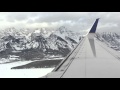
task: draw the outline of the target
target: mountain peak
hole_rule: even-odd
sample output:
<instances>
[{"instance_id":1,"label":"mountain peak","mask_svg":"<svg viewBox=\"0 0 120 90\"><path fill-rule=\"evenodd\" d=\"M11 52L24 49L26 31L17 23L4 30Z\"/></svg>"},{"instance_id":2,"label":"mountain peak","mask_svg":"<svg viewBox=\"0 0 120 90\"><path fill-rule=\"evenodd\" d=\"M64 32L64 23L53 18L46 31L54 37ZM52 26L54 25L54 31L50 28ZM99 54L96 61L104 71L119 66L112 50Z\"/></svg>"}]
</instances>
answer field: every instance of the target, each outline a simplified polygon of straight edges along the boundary
<instances>
[{"instance_id":1,"label":"mountain peak","mask_svg":"<svg viewBox=\"0 0 120 90\"><path fill-rule=\"evenodd\" d=\"M61 34L67 31L67 28L64 26L62 26L58 28L58 30Z\"/></svg>"}]
</instances>

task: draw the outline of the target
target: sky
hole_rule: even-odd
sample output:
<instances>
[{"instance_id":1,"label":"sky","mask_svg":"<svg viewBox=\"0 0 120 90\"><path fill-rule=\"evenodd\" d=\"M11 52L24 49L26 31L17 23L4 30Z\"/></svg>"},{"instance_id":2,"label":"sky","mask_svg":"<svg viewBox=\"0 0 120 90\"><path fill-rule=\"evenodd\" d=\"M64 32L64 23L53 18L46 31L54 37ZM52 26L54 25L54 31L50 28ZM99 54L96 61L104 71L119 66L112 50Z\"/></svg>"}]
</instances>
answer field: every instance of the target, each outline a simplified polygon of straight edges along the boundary
<instances>
[{"instance_id":1,"label":"sky","mask_svg":"<svg viewBox=\"0 0 120 90\"><path fill-rule=\"evenodd\" d=\"M98 32L119 32L120 24L120 12L0 12L0 30L1 30L5 28L11 27L20 28L39 28L43 27L50 28L57 28L61 26L65 26L71 30L73 30L77 32L80 31L89 31L93 24L96 19L96 18L100 18L100 20L98 26Z\"/></svg>"}]
</instances>

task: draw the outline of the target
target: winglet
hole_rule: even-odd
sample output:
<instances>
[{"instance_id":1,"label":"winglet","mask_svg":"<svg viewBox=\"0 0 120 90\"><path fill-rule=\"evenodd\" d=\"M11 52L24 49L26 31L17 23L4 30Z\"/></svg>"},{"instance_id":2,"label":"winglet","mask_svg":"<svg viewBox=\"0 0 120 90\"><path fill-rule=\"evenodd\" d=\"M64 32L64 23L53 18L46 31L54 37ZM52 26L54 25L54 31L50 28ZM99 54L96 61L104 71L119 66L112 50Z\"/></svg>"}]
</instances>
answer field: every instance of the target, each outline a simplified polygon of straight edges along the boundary
<instances>
[{"instance_id":1,"label":"winglet","mask_svg":"<svg viewBox=\"0 0 120 90\"><path fill-rule=\"evenodd\" d=\"M96 19L96 20L91 29L89 33L95 33L96 31L97 25L100 18Z\"/></svg>"}]
</instances>

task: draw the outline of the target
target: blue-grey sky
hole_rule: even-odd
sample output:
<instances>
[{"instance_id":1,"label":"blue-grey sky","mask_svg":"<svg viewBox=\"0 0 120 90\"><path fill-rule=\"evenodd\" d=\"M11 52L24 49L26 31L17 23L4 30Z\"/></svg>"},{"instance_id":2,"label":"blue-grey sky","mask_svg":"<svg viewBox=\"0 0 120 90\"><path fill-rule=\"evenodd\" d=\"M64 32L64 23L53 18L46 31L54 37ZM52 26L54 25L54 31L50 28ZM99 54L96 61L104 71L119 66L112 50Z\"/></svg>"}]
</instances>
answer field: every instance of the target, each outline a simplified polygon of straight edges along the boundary
<instances>
[{"instance_id":1,"label":"blue-grey sky","mask_svg":"<svg viewBox=\"0 0 120 90\"><path fill-rule=\"evenodd\" d=\"M50 27L55 28L61 26L65 26L72 30L78 31L85 30L89 30L93 24L96 18L101 18L99 23L98 26L98 31L110 31L118 32L120 27L120 12L0 12L0 28L14 27L21 28L33 28L46 27Z\"/></svg>"}]
</instances>

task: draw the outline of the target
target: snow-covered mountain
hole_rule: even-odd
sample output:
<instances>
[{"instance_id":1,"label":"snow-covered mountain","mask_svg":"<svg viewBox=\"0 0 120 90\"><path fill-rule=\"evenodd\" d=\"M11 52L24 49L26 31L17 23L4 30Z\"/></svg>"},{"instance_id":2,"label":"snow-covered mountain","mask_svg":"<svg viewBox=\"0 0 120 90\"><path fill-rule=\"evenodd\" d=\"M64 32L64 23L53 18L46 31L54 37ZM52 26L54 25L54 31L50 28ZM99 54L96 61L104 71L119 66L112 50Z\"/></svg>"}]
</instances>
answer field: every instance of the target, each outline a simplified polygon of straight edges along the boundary
<instances>
[{"instance_id":1,"label":"snow-covered mountain","mask_svg":"<svg viewBox=\"0 0 120 90\"><path fill-rule=\"evenodd\" d=\"M66 39L66 37L68 37L76 41L77 42L79 42L79 38L80 34L78 31L77 33L71 30L69 30L64 26L62 26L60 27L53 33L59 36L64 39Z\"/></svg>"},{"instance_id":2,"label":"snow-covered mountain","mask_svg":"<svg viewBox=\"0 0 120 90\"><path fill-rule=\"evenodd\" d=\"M0 57L4 57L4 55L8 55L10 54L17 55L24 58L24 56L27 57L31 57L29 58L36 57L44 57L44 55L59 55L64 57L71 51L72 51L79 42L80 36L77 35L79 34L67 29L66 27L62 26L55 31L48 28L38 28L31 31L30 31L27 29L22 29L18 30L14 28L7 28L0 40ZM40 56L41 55L43 56Z\"/></svg>"},{"instance_id":3,"label":"snow-covered mountain","mask_svg":"<svg viewBox=\"0 0 120 90\"><path fill-rule=\"evenodd\" d=\"M102 33L97 33L96 36L97 39L103 42L109 47L114 49L118 51L120 51L120 34L118 33L104 32Z\"/></svg>"},{"instance_id":4,"label":"snow-covered mountain","mask_svg":"<svg viewBox=\"0 0 120 90\"><path fill-rule=\"evenodd\" d=\"M78 37L76 33L72 31L67 29L67 28L63 26L59 28L49 36L48 40L48 44L50 48L50 49L54 50L58 50L58 52L62 54L64 56L65 56L72 50L73 50L78 43L79 41L79 35Z\"/></svg>"}]
</instances>

